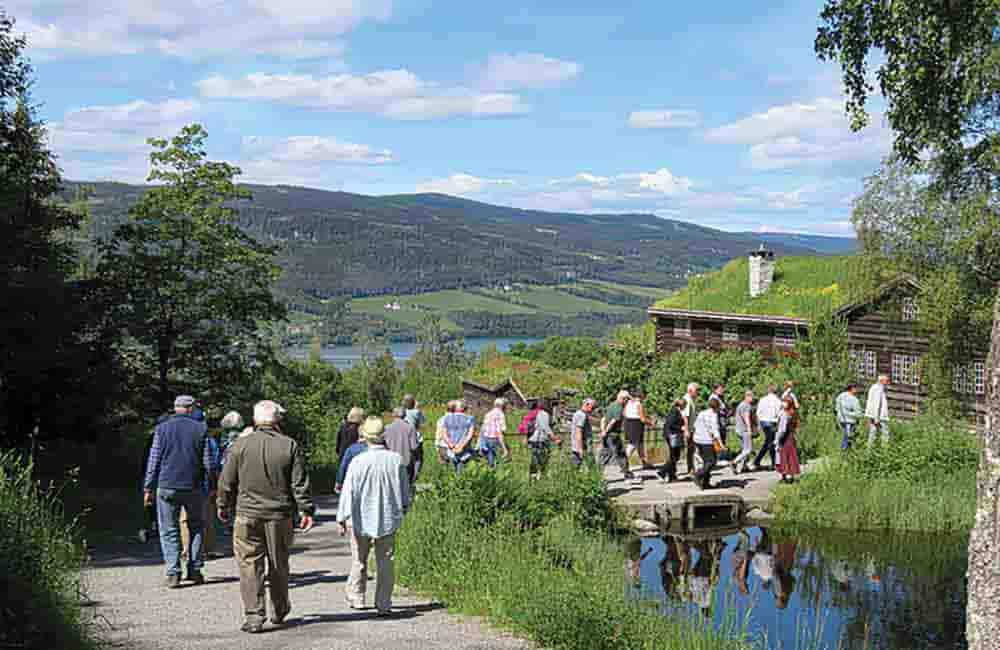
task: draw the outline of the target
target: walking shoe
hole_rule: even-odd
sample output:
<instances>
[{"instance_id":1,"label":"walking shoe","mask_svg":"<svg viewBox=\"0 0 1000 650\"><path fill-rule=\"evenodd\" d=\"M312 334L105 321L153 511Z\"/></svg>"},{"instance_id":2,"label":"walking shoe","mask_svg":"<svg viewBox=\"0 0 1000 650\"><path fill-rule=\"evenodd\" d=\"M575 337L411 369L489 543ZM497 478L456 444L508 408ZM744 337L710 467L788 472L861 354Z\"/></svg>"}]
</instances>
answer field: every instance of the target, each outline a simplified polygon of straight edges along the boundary
<instances>
[{"instance_id":1,"label":"walking shoe","mask_svg":"<svg viewBox=\"0 0 1000 650\"><path fill-rule=\"evenodd\" d=\"M142 543L147 543L149 538L148 535L148 531L145 529L140 529L138 533L138 540Z\"/></svg>"},{"instance_id":2,"label":"walking shoe","mask_svg":"<svg viewBox=\"0 0 1000 650\"><path fill-rule=\"evenodd\" d=\"M190 572L187 579L195 585L204 585L205 579L202 573L197 571Z\"/></svg>"},{"instance_id":3,"label":"walking shoe","mask_svg":"<svg viewBox=\"0 0 1000 650\"><path fill-rule=\"evenodd\" d=\"M167 588L174 589L181 587L181 580L179 575L168 575L165 581L165 585Z\"/></svg>"},{"instance_id":4,"label":"walking shoe","mask_svg":"<svg viewBox=\"0 0 1000 650\"><path fill-rule=\"evenodd\" d=\"M377 617L382 618L392 617L396 615L396 611L390 608L386 609L381 609L377 611Z\"/></svg>"},{"instance_id":5,"label":"walking shoe","mask_svg":"<svg viewBox=\"0 0 1000 650\"><path fill-rule=\"evenodd\" d=\"M282 625L287 617L289 612L287 611L279 615L273 614L270 619L273 625Z\"/></svg>"},{"instance_id":6,"label":"walking shoe","mask_svg":"<svg viewBox=\"0 0 1000 650\"><path fill-rule=\"evenodd\" d=\"M360 610L364 609L364 603L363 599L359 600L348 596L344 598L346 602L350 608L356 610Z\"/></svg>"},{"instance_id":7,"label":"walking shoe","mask_svg":"<svg viewBox=\"0 0 1000 650\"><path fill-rule=\"evenodd\" d=\"M241 626L240 630L246 633L253 634L257 634L263 632L263 626L260 622L252 621L247 621Z\"/></svg>"}]
</instances>

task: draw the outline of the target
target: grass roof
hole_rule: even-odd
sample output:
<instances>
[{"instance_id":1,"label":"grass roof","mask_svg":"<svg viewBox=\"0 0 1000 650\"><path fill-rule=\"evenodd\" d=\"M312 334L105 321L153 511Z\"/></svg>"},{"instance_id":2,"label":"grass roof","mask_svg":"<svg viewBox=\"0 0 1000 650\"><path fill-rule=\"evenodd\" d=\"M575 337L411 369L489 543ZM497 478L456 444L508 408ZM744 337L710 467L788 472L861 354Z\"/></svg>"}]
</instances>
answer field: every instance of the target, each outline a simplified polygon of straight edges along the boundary
<instances>
[{"instance_id":1,"label":"grass roof","mask_svg":"<svg viewBox=\"0 0 1000 650\"><path fill-rule=\"evenodd\" d=\"M473 382L492 387L512 378L526 397L549 397L558 389L574 389L582 384L583 372L564 371L540 362L528 361L519 359L515 360L506 355L499 355L484 359L466 373L465 378Z\"/></svg>"},{"instance_id":2,"label":"grass roof","mask_svg":"<svg viewBox=\"0 0 1000 650\"><path fill-rule=\"evenodd\" d=\"M810 318L829 309L836 309L848 303L850 279L858 258L851 256L795 256L778 258L773 283L768 291L754 299L749 296L749 270L747 257L732 260L719 271L691 278L687 287L656 303L653 308L666 309L682 309L743 314L753 314Z\"/></svg>"}]
</instances>

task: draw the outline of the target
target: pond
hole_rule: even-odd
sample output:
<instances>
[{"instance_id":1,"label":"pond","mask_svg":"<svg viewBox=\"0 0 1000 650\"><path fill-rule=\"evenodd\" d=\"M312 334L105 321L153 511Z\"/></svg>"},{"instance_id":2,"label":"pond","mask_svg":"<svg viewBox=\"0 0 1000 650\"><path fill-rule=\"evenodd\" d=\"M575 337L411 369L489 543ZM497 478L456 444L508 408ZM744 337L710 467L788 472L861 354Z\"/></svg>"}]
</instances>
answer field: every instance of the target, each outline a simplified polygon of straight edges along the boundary
<instances>
[{"instance_id":1,"label":"pond","mask_svg":"<svg viewBox=\"0 0 1000 650\"><path fill-rule=\"evenodd\" d=\"M911 534L904 536L823 530L802 531L794 534L757 527L738 527L631 540L626 543L625 595L640 606L654 608L666 615L679 615L734 629L743 627L760 648L792 649L897 650L965 648L965 584L967 537Z\"/></svg>"}]
</instances>

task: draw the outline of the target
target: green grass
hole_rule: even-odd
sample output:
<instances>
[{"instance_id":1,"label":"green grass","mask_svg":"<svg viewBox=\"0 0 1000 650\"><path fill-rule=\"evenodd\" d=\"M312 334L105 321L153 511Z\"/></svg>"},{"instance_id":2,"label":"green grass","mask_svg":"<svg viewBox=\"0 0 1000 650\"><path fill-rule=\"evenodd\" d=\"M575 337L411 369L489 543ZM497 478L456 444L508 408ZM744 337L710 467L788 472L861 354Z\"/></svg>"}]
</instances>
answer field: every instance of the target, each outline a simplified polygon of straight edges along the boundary
<instances>
[{"instance_id":1,"label":"green grass","mask_svg":"<svg viewBox=\"0 0 1000 650\"><path fill-rule=\"evenodd\" d=\"M819 442L820 432L812 431L808 444L823 449L828 460L819 468L806 474L796 486L780 486L775 494L774 511L780 522L790 525L855 530L887 530L944 533L965 533L974 523L978 442L970 433L954 426L954 421L938 421L927 419L907 424L895 423L892 442L885 448L879 443L869 449L864 442L868 433L863 433L847 455L831 448L830 440ZM831 428L828 438L839 437Z\"/></svg>"},{"instance_id":2,"label":"green grass","mask_svg":"<svg viewBox=\"0 0 1000 650\"><path fill-rule=\"evenodd\" d=\"M481 359L477 365L465 373L465 378L487 386L495 386L509 378L513 379L526 397L550 396L558 389L576 389L582 384L583 373L579 371L559 370L543 363L516 359L503 354L492 358Z\"/></svg>"},{"instance_id":3,"label":"green grass","mask_svg":"<svg viewBox=\"0 0 1000 650\"><path fill-rule=\"evenodd\" d=\"M615 528L615 517L598 472L573 469L562 453L554 452L548 472L538 481L527 480L528 451L516 447L512 461L491 472L481 464L470 465L457 479L449 470L436 475L433 489L419 495L396 540L400 583L439 599L452 611L486 617L491 623L528 637L543 647L570 650L602 650L672 648L677 650L742 649L751 647L737 629L714 631L702 622L670 617L630 603L623 598L624 552L617 538L607 532Z\"/></svg>"},{"instance_id":4,"label":"green grass","mask_svg":"<svg viewBox=\"0 0 1000 650\"><path fill-rule=\"evenodd\" d=\"M602 290L615 291L647 298L655 300L662 300L668 298L673 292L672 290L646 286L630 285L598 280L592 280L588 279L575 285L560 285L563 286L571 286L588 285Z\"/></svg>"},{"instance_id":5,"label":"green grass","mask_svg":"<svg viewBox=\"0 0 1000 650\"><path fill-rule=\"evenodd\" d=\"M507 293L501 294L511 301L524 303L525 307L532 306L531 310L535 313L548 313L568 315L591 312L609 312L622 313L634 310L630 308L617 305L612 305L596 300L580 297L561 291L556 287L540 286L529 286Z\"/></svg>"},{"instance_id":6,"label":"green grass","mask_svg":"<svg viewBox=\"0 0 1000 650\"><path fill-rule=\"evenodd\" d=\"M40 489L33 477L31 465L22 461L12 452L0 453L0 592L6 595L0 608L0 648L54 648L77 650L97 647L97 641L81 607L81 570L85 556L84 549L78 540L76 525L65 521L62 506L56 492Z\"/></svg>"},{"instance_id":7,"label":"green grass","mask_svg":"<svg viewBox=\"0 0 1000 650\"><path fill-rule=\"evenodd\" d=\"M828 256L824 257L802 256L778 258L773 287L761 296L751 299L749 295L748 274L748 261L745 257L732 260L721 270L690 279L688 286L670 297L655 303L658 309L686 309L734 313L780 315L808 318L831 307L835 309L847 303L849 299L851 269L856 258L847 256Z\"/></svg>"}]
</instances>

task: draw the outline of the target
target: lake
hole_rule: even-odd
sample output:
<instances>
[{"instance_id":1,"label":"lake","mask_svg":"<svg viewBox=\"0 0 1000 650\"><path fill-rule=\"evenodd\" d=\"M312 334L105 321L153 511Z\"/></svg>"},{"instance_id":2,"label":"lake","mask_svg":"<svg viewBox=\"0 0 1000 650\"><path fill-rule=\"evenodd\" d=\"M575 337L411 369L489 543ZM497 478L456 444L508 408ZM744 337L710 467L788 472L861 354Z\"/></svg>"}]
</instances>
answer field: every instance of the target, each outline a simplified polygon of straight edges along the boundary
<instances>
[{"instance_id":1,"label":"lake","mask_svg":"<svg viewBox=\"0 0 1000 650\"><path fill-rule=\"evenodd\" d=\"M678 615L730 629L743 625L759 648L785 649L877 650L964 649L967 536L871 533L819 530L787 534L756 527L630 539L626 544L625 595L640 606L655 608L665 615Z\"/></svg>"},{"instance_id":2,"label":"lake","mask_svg":"<svg viewBox=\"0 0 1000 650\"><path fill-rule=\"evenodd\" d=\"M341 369L349 368L364 357L365 349L361 346L335 345L322 347L322 359ZM506 352L514 345L522 342L528 344L535 343L543 339L538 338L510 337L471 337L464 340L465 350L469 352L478 354L482 349L492 344L501 352ZM402 366L418 350L418 343L391 343L386 346L378 346L370 349L369 353L381 353L387 346L390 350L398 365ZM309 355L309 347L297 347L289 350L290 357L303 359Z\"/></svg>"}]
</instances>

